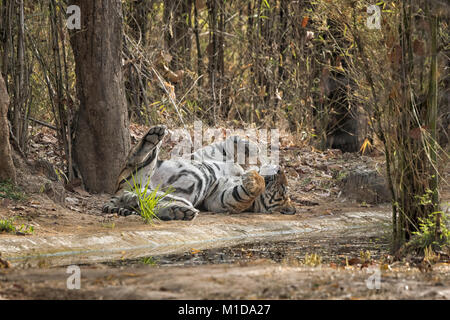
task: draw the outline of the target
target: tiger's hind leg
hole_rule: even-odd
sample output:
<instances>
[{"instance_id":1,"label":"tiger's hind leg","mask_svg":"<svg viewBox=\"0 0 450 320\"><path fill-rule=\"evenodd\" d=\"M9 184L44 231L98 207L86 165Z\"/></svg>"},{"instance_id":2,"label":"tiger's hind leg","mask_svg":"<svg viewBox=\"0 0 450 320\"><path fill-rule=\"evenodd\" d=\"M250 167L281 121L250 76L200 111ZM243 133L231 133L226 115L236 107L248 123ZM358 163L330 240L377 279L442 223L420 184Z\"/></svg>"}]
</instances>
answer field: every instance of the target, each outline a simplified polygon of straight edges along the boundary
<instances>
[{"instance_id":1,"label":"tiger's hind leg","mask_svg":"<svg viewBox=\"0 0 450 320\"><path fill-rule=\"evenodd\" d=\"M149 130L138 143L130 152L126 160L125 166L119 175L117 183L117 190L124 189L121 187L126 187L126 181L132 182L130 180L133 173L137 172L140 168L145 168L145 175L150 178L156 165L160 147L163 139L167 132L167 127L163 125L159 125L151 128Z\"/></svg>"},{"instance_id":2,"label":"tiger's hind leg","mask_svg":"<svg viewBox=\"0 0 450 320\"><path fill-rule=\"evenodd\" d=\"M149 130L142 138L137 145L133 148L128 157L126 161L126 165L130 167L134 167L156 160L160 146L164 137L167 133L167 127L164 125L158 125L149 129Z\"/></svg>"}]
</instances>

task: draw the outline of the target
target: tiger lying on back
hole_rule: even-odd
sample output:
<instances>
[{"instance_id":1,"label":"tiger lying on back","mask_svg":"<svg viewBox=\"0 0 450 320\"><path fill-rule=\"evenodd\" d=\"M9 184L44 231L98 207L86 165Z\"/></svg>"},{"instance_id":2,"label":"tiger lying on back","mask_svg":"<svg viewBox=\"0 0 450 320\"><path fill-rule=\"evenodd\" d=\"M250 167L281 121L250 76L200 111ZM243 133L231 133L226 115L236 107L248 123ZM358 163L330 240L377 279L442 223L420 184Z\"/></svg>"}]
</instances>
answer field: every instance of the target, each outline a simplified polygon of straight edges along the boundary
<instances>
[{"instance_id":1,"label":"tiger lying on back","mask_svg":"<svg viewBox=\"0 0 450 320\"><path fill-rule=\"evenodd\" d=\"M174 191L164 197L158 204L157 216L162 220L193 220L200 210L220 213L225 212L239 213L245 211L267 213L278 211L284 214L295 214L295 208L291 205L287 190L287 179L284 173L277 167L265 165L258 168L259 174L255 169L245 172L243 168L229 158L236 154L235 150L244 150L248 153L256 145L235 135L221 142L217 142L203 148L192 154L194 160L190 161L182 160L168 160L162 161L157 159L160 147L167 130L165 126L156 126L151 128L135 147L131 151L127 159L125 167L119 175L116 195L109 202L103 206L103 213L117 213L124 216L138 213L139 208L137 195L130 187L133 183L133 179L144 187L150 178L150 189L154 189L159 186L158 195L164 195L164 191L171 186Z\"/></svg>"}]
</instances>

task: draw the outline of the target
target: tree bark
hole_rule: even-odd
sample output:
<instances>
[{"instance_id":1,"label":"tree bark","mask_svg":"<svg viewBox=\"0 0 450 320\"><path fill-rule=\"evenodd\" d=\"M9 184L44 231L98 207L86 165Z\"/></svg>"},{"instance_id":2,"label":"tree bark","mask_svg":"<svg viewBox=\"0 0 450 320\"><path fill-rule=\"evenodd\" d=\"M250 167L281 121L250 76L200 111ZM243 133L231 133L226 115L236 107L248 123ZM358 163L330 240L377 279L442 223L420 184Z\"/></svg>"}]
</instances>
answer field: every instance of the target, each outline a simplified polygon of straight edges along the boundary
<instances>
[{"instance_id":1,"label":"tree bark","mask_svg":"<svg viewBox=\"0 0 450 320\"><path fill-rule=\"evenodd\" d=\"M74 150L74 160L82 177L85 188L90 192L99 193L104 192L113 193L115 188L116 180L130 148L130 137L128 129L129 122L128 117L121 62L122 39L123 33L121 0L78 0L72 2L81 8L81 30L75 30L70 36L75 58L77 82L77 92L80 103L75 131Z\"/></svg>"},{"instance_id":2,"label":"tree bark","mask_svg":"<svg viewBox=\"0 0 450 320\"><path fill-rule=\"evenodd\" d=\"M16 174L14 165L12 160L11 147L9 141L9 126L7 118L7 115L9 103L9 98L3 78L0 73L0 181L7 180L11 180L14 184L16 181Z\"/></svg>"}]
</instances>

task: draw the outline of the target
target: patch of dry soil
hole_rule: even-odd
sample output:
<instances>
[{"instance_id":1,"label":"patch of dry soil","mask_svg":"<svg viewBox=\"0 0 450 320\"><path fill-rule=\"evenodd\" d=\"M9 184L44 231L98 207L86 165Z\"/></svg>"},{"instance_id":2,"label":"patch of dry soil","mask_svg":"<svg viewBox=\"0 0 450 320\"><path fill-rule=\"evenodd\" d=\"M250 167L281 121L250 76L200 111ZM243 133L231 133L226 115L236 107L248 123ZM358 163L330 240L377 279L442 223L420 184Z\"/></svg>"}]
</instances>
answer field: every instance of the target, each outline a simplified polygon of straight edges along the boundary
<instances>
[{"instance_id":1,"label":"patch of dry soil","mask_svg":"<svg viewBox=\"0 0 450 320\"><path fill-rule=\"evenodd\" d=\"M68 290L66 286L67 273L65 268L13 272L4 270L0 274L0 297L4 299L450 299L450 268L448 264L435 265L432 272L423 273L417 269L404 265L393 266L381 273L380 289L369 289L366 282L375 271L365 268L320 266L316 267L294 266L272 263L264 259L244 265L237 264L225 265L213 265L190 267L154 267L145 265L112 269L99 265L82 268L81 290Z\"/></svg>"}]
</instances>

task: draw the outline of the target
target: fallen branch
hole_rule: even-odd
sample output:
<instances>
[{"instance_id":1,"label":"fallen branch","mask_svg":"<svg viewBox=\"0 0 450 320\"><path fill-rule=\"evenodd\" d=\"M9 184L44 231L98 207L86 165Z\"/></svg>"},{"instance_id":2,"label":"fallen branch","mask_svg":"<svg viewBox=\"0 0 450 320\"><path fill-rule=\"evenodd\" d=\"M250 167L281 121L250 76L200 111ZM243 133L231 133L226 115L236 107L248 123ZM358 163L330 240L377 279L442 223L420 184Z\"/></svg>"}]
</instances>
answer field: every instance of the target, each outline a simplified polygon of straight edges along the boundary
<instances>
[{"instance_id":1,"label":"fallen branch","mask_svg":"<svg viewBox=\"0 0 450 320\"><path fill-rule=\"evenodd\" d=\"M49 128L56 131L58 130L58 128L52 125L40 120L34 119L35 118L28 117L28 120L30 120L38 124Z\"/></svg>"}]
</instances>

